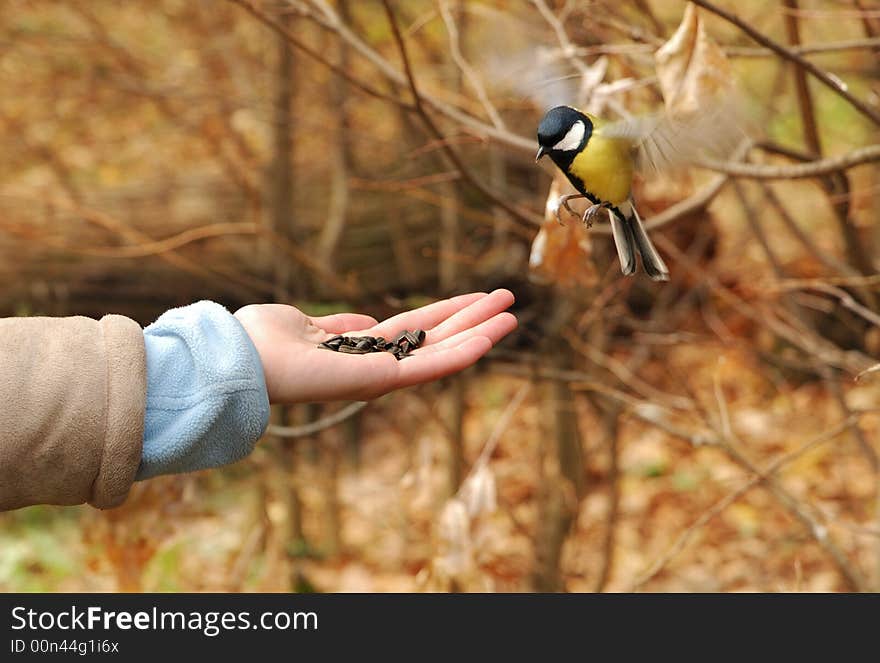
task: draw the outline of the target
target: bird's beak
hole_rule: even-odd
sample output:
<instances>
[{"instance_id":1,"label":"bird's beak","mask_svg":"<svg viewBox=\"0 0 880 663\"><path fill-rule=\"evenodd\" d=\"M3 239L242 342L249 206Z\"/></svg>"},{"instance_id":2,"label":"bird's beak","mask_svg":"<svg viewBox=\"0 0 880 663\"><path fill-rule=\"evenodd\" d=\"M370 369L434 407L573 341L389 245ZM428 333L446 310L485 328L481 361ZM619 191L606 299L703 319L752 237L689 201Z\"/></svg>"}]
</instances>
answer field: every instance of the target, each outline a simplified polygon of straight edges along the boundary
<instances>
[{"instance_id":1,"label":"bird's beak","mask_svg":"<svg viewBox=\"0 0 880 663\"><path fill-rule=\"evenodd\" d=\"M536 164L545 154L545 150L544 146L540 146L538 150L535 159Z\"/></svg>"}]
</instances>

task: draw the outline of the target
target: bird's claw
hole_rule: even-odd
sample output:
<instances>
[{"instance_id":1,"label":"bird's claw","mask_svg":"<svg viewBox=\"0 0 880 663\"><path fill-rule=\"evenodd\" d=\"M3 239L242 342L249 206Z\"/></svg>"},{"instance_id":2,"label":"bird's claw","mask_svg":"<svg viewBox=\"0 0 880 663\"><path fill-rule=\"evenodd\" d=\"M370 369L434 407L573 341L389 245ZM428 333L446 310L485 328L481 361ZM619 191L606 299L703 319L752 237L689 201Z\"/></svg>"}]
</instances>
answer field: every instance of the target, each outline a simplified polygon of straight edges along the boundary
<instances>
[{"instance_id":1,"label":"bird's claw","mask_svg":"<svg viewBox=\"0 0 880 663\"><path fill-rule=\"evenodd\" d=\"M562 220L561 215L561 208L565 208L568 213L574 217L580 219L581 215L574 210L569 204L569 200L584 197L582 194L568 194L560 197L553 208L553 212L559 224L563 226L565 225Z\"/></svg>"},{"instance_id":2,"label":"bird's claw","mask_svg":"<svg viewBox=\"0 0 880 663\"><path fill-rule=\"evenodd\" d=\"M580 218L580 215L574 210L570 207L569 202L569 197L563 198L562 204L569 213L576 218Z\"/></svg>"},{"instance_id":3,"label":"bird's claw","mask_svg":"<svg viewBox=\"0 0 880 663\"><path fill-rule=\"evenodd\" d=\"M591 228L593 224L593 221L598 214L604 209L610 209L610 205L605 202L592 205L584 212L582 219L587 228Z\"/></svg>"},{"instance_id":4,"label":"bird's claw","mask_svg":"<svg viewBox=\"0 0 880 663\"><path fill-rule=\"evenodd\" d=\"M560 226L565 226L565 225L562 220L560 213L560 208L561 210L562 205L557 204L553 209L553 212L557 221Z\"/></svg>"}]
</instances>

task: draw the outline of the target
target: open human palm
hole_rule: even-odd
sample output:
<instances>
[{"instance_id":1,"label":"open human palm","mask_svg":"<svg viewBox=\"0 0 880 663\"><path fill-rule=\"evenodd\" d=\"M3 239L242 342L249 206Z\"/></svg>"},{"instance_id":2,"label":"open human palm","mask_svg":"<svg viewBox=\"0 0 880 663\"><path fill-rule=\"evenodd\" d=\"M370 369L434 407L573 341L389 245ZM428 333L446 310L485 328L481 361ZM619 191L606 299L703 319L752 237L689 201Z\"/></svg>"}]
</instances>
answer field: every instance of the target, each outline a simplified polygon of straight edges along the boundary
<instances>
[{"instance_id":1,"label":"open human palm","mask_svg":"<svg viewBox=\"0 0 880 663\"><path fill-rule=\"evenodd\" d=\"M505 310L515 301L509 290L497 290L491 293L471 293L436 302L420 308L404 312L380 322L369 316L349 312L312 318L293 306L278 304L248 305L235 313L254 343L262 361L270 402L287 403L346 400L368 400L397 389L435 380L465 369L487 353L495 343L516 328L516 318ZM404 329L424 329L426 337L421 347L400 362L388 352L359 355L337 353L318 348L318 344L337 334L391 338Z\"/></svg>"}]
</instances>

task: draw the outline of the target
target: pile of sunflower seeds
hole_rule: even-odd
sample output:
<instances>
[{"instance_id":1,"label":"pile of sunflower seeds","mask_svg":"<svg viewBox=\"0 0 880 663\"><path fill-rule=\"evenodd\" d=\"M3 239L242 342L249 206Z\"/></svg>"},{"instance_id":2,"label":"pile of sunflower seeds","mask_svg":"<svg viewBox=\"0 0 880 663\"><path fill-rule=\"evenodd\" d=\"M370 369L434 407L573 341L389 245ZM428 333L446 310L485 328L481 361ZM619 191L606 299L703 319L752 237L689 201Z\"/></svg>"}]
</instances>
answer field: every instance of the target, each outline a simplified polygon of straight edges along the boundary
<instances>
[{"instance_id":1,"label":"pile of sunflower seeds","mask_svg":"<svg viewBox=\"0 0 880 663\"><path fill-rule=\"evenodd\" d=\"M384 337L362 336L358 337L337 335L321 343L317 347L347 354L366 354L376 352L388 352L392 354L399 360L410 355L412 351L418 348L424 341L426 334L424 330L417 329L413 331L405 330L399 333L389 342Z\"/></svg>"}]
</instances>

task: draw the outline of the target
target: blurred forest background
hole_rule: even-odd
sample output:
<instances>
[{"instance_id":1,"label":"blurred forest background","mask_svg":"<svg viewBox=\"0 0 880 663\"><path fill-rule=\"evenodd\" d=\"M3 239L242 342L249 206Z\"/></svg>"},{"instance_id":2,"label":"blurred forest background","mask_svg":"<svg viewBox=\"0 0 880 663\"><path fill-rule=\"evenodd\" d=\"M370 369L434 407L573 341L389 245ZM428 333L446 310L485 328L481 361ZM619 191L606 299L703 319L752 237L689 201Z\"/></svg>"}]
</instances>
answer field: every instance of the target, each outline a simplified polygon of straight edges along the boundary
<instances>
[{"instance_id":1,"label":"blurred forest background","mask_svg":"<svg viewBox=\"0 0 880 663\"><path fill-rule=\"evenodd\" d=\"M234 308L251 302L288 301L312 315L350 309L380 317L451 294L506 286L515 292L520 329L468 373L367 404L305 405L273 411L273 426L250 459L225 469L140 483L120 509L34 507L0 515L0 589L10 591L880 591L880 374L870 371L880 353L880 225L880 4L866 0L719 0L688 5L677 0L1 0L0 5L0 315L128 315L146 325L167 308L209 298ZM713 94L741 105L750 135L729 161L635 182L641 212L673 275L667 284L621 276L606 225L557 224L544 206L564 188L549 163L534 164L536 125L548 106L571 102L608 117L677 110Z\"/></svg>"}]
</instances>

